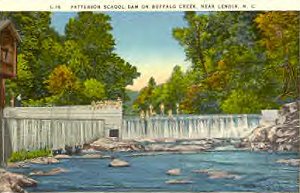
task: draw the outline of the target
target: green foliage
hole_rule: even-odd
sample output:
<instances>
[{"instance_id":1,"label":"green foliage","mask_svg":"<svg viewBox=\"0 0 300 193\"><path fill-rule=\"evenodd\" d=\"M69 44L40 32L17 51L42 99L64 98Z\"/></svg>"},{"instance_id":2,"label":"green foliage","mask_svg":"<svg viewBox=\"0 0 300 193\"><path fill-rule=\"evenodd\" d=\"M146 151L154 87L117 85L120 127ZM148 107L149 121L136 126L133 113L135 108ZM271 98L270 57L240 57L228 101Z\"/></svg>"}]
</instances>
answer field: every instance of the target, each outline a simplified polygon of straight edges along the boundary
<instances>
[{"instance_id":1,"label":"green foliage","mask_svg":"<svg viewBox=\"0 0 300 193\"><path fill-rule=\"evenodd\" d=\"M140 74L138 73L136 68L125 61L116 54L114 52L115 41L111 33L112 27L110 24L110 16L100 13L82 12L74 19L70 20L65 29L67 41L71 41L76 42L76 48L83 55L76 55L80 58L69 64L76 65L77 72L83 72L84 74L78 74L78 78L84 76L86 79L93 78L105 85L106 95L109 98L115 99L119 97L126 99L125 92L125 87L128 85L133 84L133 79L137 78ZM71 52L74 49L70 49ZM82 60L82 62L77 62Z\"/></svg>"},{"instance_id":2,"label":"green foliage","mask_svg":"<svg viewBox=\"0 0 300 193\"><path fill-rule=\"evenodd\" d=\"M105 95L105 89L103 84L95 79L89 79L84 82L84 95L90 99L94 100L98 100L103 98Z\"/></svg>"},{"instance_id":3,"label":"green foliage","mask_svg":"<svg viewBox=\"0 0 300 193\"><path fill-rule=\"evenodd\" d=\"M171 76L167 82L157 86L150 93L148 86L142 89L134 105L144 110L150 102L157 110L159 103L164 103L168 109L174 109L176 102L180 103L181 113L192 113L259 113L261 109L270 108L277 108L281 102L295 100L300 96L299 55L299 12L215 12L208 14L198 14L194 12L186 12L184 18L188 26L173 29L173 37L185 50L186 58L192 64L188 72L181 72L179 68L175 67Z\"/></svg>"},{"instance_id":4,"label":"green foliage","mask_svg":"<svg viewBox=\"0 0 300 193\"><path fill-rule=\"evenodd\" d=\"M50 93L57 94L61 94L65 92L70 92L78 90L77 78L76 77L73 73L70 68L69 68L65 65L59 65L52 71L48 78L49 79L44 82L48 85L47 88L48 89Z\"/></svg>"},{"instance_id":5,"label":"green foliage","mask_svg":"<svg viewBox=\"0 0 300 193\"><path fill-rule=\"evenodd\" d=\"M142 110L146 110L150 107L149 106L153 104L153 100L152 100L154 92L154 90L156 87L156 83L154 78L152 77L151 77L148 82L148 85L140 91L139 95L138 96L134 102L133 104L133 108L137 111Z\"/></svg>"},{"instance_id":6,"label":"green foliage","mask_svg":"<svg viewBox=\"0 0 300 193\"><path fill-rule=\"evenodd\" d=\"M140 75L136 68L118 56L114 51L115 45L115 41L111 32L112 28L109 16L101 13L96 13L88 12L78 13L77 17L71 18L65 29L65 36L58 34L55 30L50 27L51 19L51 12L2 12L0 17L5 17L12 20L20 33L22 40L19 46L18 67L18 78L5 82L10 94L15 96L22 93L22 101L23 105L36 106L86 104L90 104L91 100L100 98L113 99L120 97L125 101L127 98L124 88L128 85L133 84L133 80Z\"/></svg>"},{"instance_id":7,"label":"green foliage","mask_svg":"<svg viewBox=\"0 0 300 193\"><path fill-rule=\"evenodd\" d=\"M134 107L137 111L140 110L147 110L151 104L153 106L154 110L158 112L160 108L160 104L164 104L164 105L168 110L171 109L174 111L176 110L176 104L181 103L184 99L185 93L186 93L189 82L188 76L186 76L179 66L175 66L171 75L171 76L165 84L161 85L156 85L154 78L152 77L149 79L147 87L143 88L134 103Z\"/></svg>"},{"instance_id":8,"label":"green foliage","mask_svg":"<svg viewBox=\"0 0 300 193\"><path fill-rule=\"evenodd\" d=\"M291 97L293 98L300 97L300 77L299 70L300 72L299 55L299 26L300 16L299 12L269 12L258 15L255 20L261 33L262 37L259 42L266 48L266 50L268 61L267 68L271 68L276 72L268 75L272 77L271 78L279 80L281 83L280 97L283 98Z\"/></svg>"},{"instance_id":9,"label":"green foliage","mask_svg":"<svg viewBox=\"0 0 300 193\"><path fill-rule=\"evenodd\" d=\"M224 113L238 113L242 114L253 113L260 113L260 110L264 108L270 108L274 106L275 105L270 103L272 102L265 100L256 93L250 90L233 90L232 92L226 100L222 103L221 107Z\"/></svg>"},{"instance_id":10,"label":"green foliage","mask_svg":"<svg viewBox=\"0 0 300 193\"><path fill-rule=\"evenodd\" d=\"M41 157L50 156L52 155L52 151L49 149L39 149L41 150L37 150L29 151L23 150L15 152L13 152L11 156L8 160L8 162L13 162L24 161L24 160L36 158Z\"/></svg>"}]
</instances>

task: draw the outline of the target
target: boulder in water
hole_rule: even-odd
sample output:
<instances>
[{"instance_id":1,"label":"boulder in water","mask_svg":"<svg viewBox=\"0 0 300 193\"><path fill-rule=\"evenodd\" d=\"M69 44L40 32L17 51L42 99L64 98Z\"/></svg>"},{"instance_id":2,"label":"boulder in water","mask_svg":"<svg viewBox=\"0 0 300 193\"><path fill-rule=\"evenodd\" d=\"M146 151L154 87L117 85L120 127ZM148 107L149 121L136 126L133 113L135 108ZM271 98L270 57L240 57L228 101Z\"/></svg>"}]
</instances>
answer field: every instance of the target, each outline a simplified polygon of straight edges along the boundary
<instances>
[{"instance_id":1,"label":"boulder in water","mask_svg":"<svg viewBox=\"0 0 300 193\"><path fill-rule=\"evenodd\" d=\"M119 159L114 159L110 162L109 167L128 167L131 165L127 162Z\"/></svg>"},{"instance_id":2,"label":"boulder in water","mask_svg":"<svg viewBox=\"0 0 300 193\"><path fill-rule=\"evenodd\" d=\"M202 173L207 174L210 179L217 179L221 178L232 179L238 179L242 178L238 175L229 173L229 172L224 171L208 170L194 170L191 172L196 173Z\"/></svg>"},{"instance_id":3,"label":"boulder in water","mask_svg":"<svg viewBox=\"0 0 300 193\"><path fill-rule=\"evenodd\" d=\"M22 188L25 187L32 187L37 185L37 181L34 180L23 175L9 172L5 171L2 171L0 174L0 192L7 193L26 193L26 191Z\"/></svg>"},{"instance_id":4,"label":"boulder in water","mask_svg":"<svg viewBox=\"0 0 300 193\"><path fill-rule=\"evenodd\" d=\"M55 168L47 172L41 171L34 171L30 173L30 175L45 176L56 175L58 174L67 172L68 171L62 168Z\"/></svg>"},{"instance_id":5,"label":"boulder in water","mask_svg":"<svg viewBox=\"0 0 300 193\"><path fill-rule=\"evenodd\" d=\"M71 158L71 156L64 154L57 154L59 155L55 155L54 158L57 159L67 159Z\"/></svg>"},{"instance_id":6,"label":"boulder in water","mask_svg":"<svg viewBox=\"0 0 300 193\"><path fill-rule=\"evenodd\" d=\"M102 158L104 157L100 154L87 154L80 156L83 158L96 159Z\"/></svg>"},{"instance_id":7,"label":"boulder in water","mask_svg":"<svg viewBox=\"0 0 300 193\"><path fill-rule=\"evenodd\" d=\"M183 179L172 179L174 180L170 180L166 181L166 184L192 184L193 182L194 181Z\"/></svg>"},{"instance_id":8,"label":"boulder in water","mask_svg":"<svg viewBox=\"0 0 300 193\"><path fill-rule=\"evenodd\" d=\"M201 145L191 145L171 144L149 144L151 145L147 145L145 148L146 151L150 151L155 152L159 151L170 152L196 152L203 151L210 148L211 147L205 147Z\"/></svg>"},{"instance_id":9,"label":"boulder in water","mask_svg":"<svg viewBox=\"0 0 300 193\"><path fill-rule=\"evenodd\" d=\"M101 138L91 144L91 147L96 150L103 151L126 151L124 152L133 151L137 151L144 150L144 147L140 144L134 141L119 141L115 139L107 138Z\"/></svg>"},{"instance_id":10,"label":"boulder in water","mask_svg":"<svg viewBox=\"0 0 300 193\"><path fill-rule=\"evenodd\" d=\"M200 145L175 145L175 146L168 148L167 151L182 152L192 152L197 151L195 152L202 151L206 150L206 148Z\"/></svg>"},{"instance_id":11,"label":"boulder in water","mask_svg":"<svg viewBox=\"0 0 300 193\"><path fill-rule=\"evenodd\" d=\"M8 168L29 168L30 166L31 165L25 162L9 162L7 165Z\"/></svg>"},{"instance_id":12,"label":"boulder in water","mask_svg":"<svg viewBox=\"0 0 300 193\"><path fill-rule=\"evenodd\" d=\"M30 163L37 164L54 164L59 163L59 160L53 157L38 157L40 158L35 158L30 160Z\"/></svg>"},{"instance_id":13,"label":"boulder in water","mask_svg":"<svg viewBox=\"0 0 300 193\"><path fill-rule=\"evenodd\" d=\"M180 168L176 168L174 169L168 170L166 173L169 175L173 175L177 176L181 174L181 169Z\"/></svg>"}]
</instances>

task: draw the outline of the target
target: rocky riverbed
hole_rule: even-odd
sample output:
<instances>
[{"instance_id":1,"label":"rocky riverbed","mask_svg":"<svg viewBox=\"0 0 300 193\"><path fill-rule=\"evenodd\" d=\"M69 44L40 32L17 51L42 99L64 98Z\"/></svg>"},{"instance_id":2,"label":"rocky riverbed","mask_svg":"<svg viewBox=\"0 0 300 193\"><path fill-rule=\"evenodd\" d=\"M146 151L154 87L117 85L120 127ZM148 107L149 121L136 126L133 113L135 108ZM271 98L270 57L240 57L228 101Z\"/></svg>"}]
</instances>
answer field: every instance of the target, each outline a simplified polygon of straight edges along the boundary
<instances>
[{"instance_id":1,"label":"rocky riverbed","mask_svg":"<svg viewBox=\"0 0 300 193\"><path fill-rule=\"evenodd\" d=\"M260 192L273 191L277 192L297 191L298 164L299 164L298 154L294 152L279 152L277 153L228 150L222 151L212 149L208 151L196 152L108 152L90 152L85 157L84 154L67 156L60 156L59 162L50 162L49 164L33 163L28 162L28 167L10 168L9 171L22 174L22 178L28 179L28 176L36 181L31 185L38 183L36 187L26 188L27 191L32 192L55 191L53 192L84 191L121 191L133 189L140 192L149 191L179 191L183 192L188 191L237 191L249 191ZM90 154L111 156L108 158L104 158L100 156L94 156L92 159ZM16 183L11 183L7 185L12 185Z\"/></svg>"},{"instance_id":2,"label":"rocky riverbed","mask_svg":"<svg viewBox=\"0 0 300 193\"><path fill-rule=\"evenodd\" d=\"M275 123L271 125L262 125L253 130L253 131L249 136L244 139L242 143L238 144L237 147L248 148L255 151L299 151L299 135L300 123L299 118L300 102L299 102L288 103L290 104L283 105L279 112L279 116Z\"/></svg>"},{"instance_id":3,"label":"rocky riverbed","mask_svg":"<svg viewBox=\"0 0 300 193\"><path fill-rule=\"evenodd\" d=\"M192 139L194 140L188 139L180 139L169 138L153 139L143 138L131 140L125 140L121 141L117 139L107 138L102 138L90 144L89 149L84 151L90 151L94 150L98 151L123 152L175 152L173 153L180 152L199 152L211 150L220 147L235 145L242 141L238 139Z\"/></svg>"}]
</instances>

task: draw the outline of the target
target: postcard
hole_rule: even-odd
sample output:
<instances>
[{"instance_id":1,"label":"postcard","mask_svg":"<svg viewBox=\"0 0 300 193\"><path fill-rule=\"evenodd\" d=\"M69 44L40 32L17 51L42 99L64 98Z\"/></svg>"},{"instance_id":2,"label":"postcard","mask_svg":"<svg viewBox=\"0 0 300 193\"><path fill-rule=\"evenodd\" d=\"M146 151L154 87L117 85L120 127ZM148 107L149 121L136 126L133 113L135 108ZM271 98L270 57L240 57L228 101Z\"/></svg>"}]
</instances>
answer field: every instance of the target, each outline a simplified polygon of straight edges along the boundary
<instances>
[{"instance_id":1,"label":"postcard","mask_svg":"<svg viewBox=\"0 0 300 193\"><path fill-rule=\"evenodd\" d=\"M292 0L286 2L275 0L266 1L246 0L184 1L180 0L102 1L61 1L57 0L31 1L18 0L10 3L6 0L0 0L0 164L0 192L218 192L299 192L300 72L299 46L300 13L299 2Z\"/></svg>"}]
</instances>

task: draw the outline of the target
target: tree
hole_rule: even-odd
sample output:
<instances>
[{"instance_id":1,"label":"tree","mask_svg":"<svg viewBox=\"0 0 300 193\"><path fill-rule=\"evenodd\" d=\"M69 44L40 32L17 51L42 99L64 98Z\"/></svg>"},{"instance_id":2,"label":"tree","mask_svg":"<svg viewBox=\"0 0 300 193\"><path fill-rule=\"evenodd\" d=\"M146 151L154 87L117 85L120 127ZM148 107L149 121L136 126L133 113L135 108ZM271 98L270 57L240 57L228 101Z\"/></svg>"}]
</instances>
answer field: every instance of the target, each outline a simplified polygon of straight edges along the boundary
<instances>
[{"instance_id":1,"label":"tree","mask_svg":"<svg viewBox=\"0 0 300 193\"><path fill-rule=\"evenodd\" d=\"M8 91L15 96L19 94L22 94L27 93L31 91L33 86L33 78L34 78L33 74L30 70L30 64L24 59L24 55L23 54L19 54L17 58L18 62L17 73L17 77L11 80L10 79L6 80L7 88Z\"/></svg>"},{"instance_id":2,"label":"tree","mask_svg":"<svg viewBox=\"0 0 300 193\"><path fill-rule=\"evenodd\" d=\"M196 69L200 71L202 76L206 76L208 72L207 70L207 66L205 64L205 58L204 54L206 49L206 42L210 35L206 32L207 22L208 17L204 15L203 14L200 18L195 12L186 12L184 19L188 22L188 27L181 28L177 28L173 29L173 36L180 44L180 45L184 47L187 59L192 61L192 68Z\"/></svg>"},{"instance_id":3,"label":"tree","mask_svg":"<svg viewBox=\"0 0 300 193\"><path fill-rule=\"evenodd\" d=\"M175 28L173 31L174 38L185 48L187 59L192 62L191 73L197 74L195 79L188 88L186 98L183 105L187 112L200 113L220 113L222 110L222 103L226 102L228 98L239 97L231 93L238 93L242 96L247 96L247 92L251 92L257 98L263 97L272 100L274 92L270 86L264 71L266 60L265 54L261 46L257 43L260 37L256 24L254 21L258 13L254 12L219 12L206 15L199 15L195 13L186 13L185 18L189 26L182 28ZM268 96L262 96L261 92L269 90ZM259 110L252 108L253 112ZM250 106L252 101L248 101ZM191 107L194 105L198 107Z\"/></svg>"},{"instance_id":4,"label":"tree","mask_svg":"<svg viewBox=\"0 0 300 193\"><path fill-rule=\"evenodd\" d=\"M300 78L299 72L300 68L299 61L299 19L300 15L299 12L266 12L258 15L255 20L262 35L260 42L267 50L268 63L267 70L274 71L267 74L274 79L278 79L281 83L280 97L285 98L289 97L292 98L296 98L300 96Z\"/></svg>"},{"instance_id":5,"label":"tree","mask_svg":"<svg viewBox=\"0 0 300 193\"><path fill-rule=\"evenodd\" d=\"M89 79L84 82L84 87L83 94L90 100L98 100L102 99L105 95L105 89L103 84L95 79Z\"/></svg>"},{"instance_id":6,"label":"tree","mask_svg":"<svg viewBox=\"0 0 300 193\"><path fill-rule=\"evenodd\" d=\"M22 54L22 59L27 62L27 71L31 73L33 77L31 83L30 81L31 86L24 90L24 84L20 81L16 81L16 89L22 91L22 96L23 100L34 99L39 99L45 97L49 95L47 89L43 83L53 69L57 64L58 60L57 57L61 51L59 48L59 36L54 30L50 28L51 16L51 12L4 12L0 15L13 21L20 33L22 40L19 45L18 52L20 54Z\"/></svg>"},{"instance_id":7,"label":"tree","mask_svg":"<svg viewBox=\"0 0 300 193\"><path fill-rule=\"evenodd\" d=\"M154 91L156 87L156 83L154 78L152 77L151 77L148 82L147 86L140 90L138 97L136 99L133 104L133 108L137 111L140 110L144 110L144 111L148 110L149 106L152 105L153 105L153 97Z\"/></svg>"},{"instance_id":8,"label":"tree","mask_svg":"<svg viewBox=\"0 0 300 193\"><path fill-rule=\"evenodd\" d=\"M55 95L62 95L66 94L69 95L69 94L77 92L79 89L78 81L76 76L73 73L70 68L69 68L65 65L58 65L60 66L56 67L45 82L47 84L47 88L49 91L51 93Z\"/></svg>"},{"instance_id":9,"label":"tree","mask_svg":"<svg viewBox=\"0 0 300 193\"><path fill-rule=\"evenodd\" d=\"M106 94L107 98L115 99L119 97L126 99L125 88L128 85L133 84L133 79L137 78L140 74L138 73L136 68L125 61L116 54L114 52L115 41L111 33L112 27L110 24L110 16L100 13L84 12L80 13L79 12L77 17L70 20L65 29L66 37L67 41L71 41L76 42L78 48L83 55L81 57L82 61L81 64L85 67L84 74L78 77L93 78L105 85Z\"/></svg>"},{"instance_id":10,"label":"tree","mask_svg":"<svg viewBox=\"0 0 300 193\"><path fill-rule=\"evenodd\" d=\"M17 79L7 82L9 88L14 91L22 94L23 102L29 105L52 105L53 103L61 105L72 104L86 104L90 103L91 98L98 98L115 99L119 97L126 99L125 88L128 84L133 84L133 79L137 78L140 74L137 72L137 68L131 65L117 55L114 51L115 42L111 32L110 18L106 14L87 12L78 14L78 17L70 19L66 27L66 35L62 36L50 27L51 17L51 12L22 12L6 13L2 12L0 16L11 19L16 25L20 32L22 39L18 53L21 55L19 67L20 71ZM99 95L90 92L92 86L104 87L104 89L97 90ZM59 81L66 81L69 77L70 84L62 85ZM63 73L64 80L57 73ZM89 96L84 95L85 88ZM87 87L83 87L86 82Z\"/></svg>"}]
</instances>

